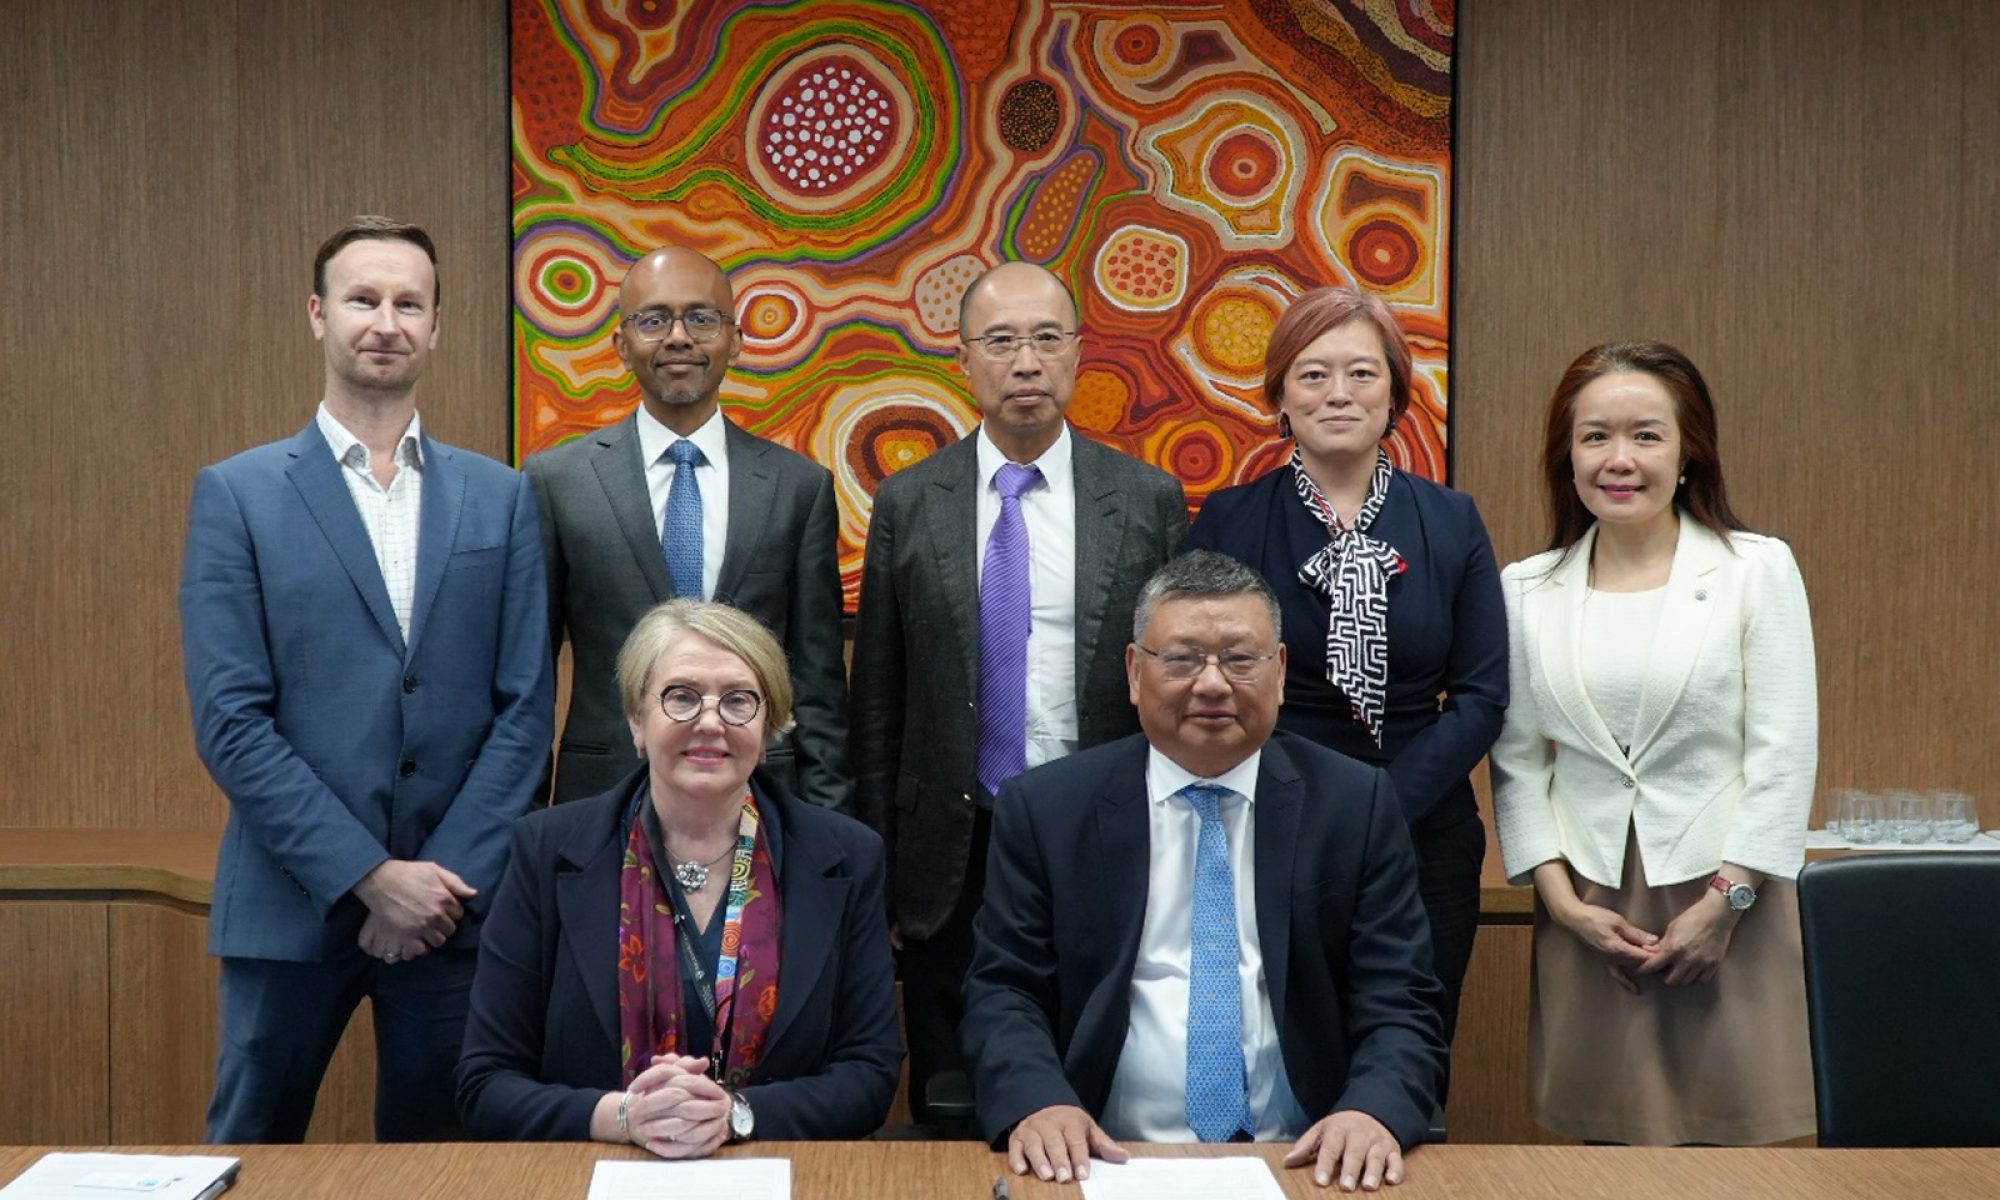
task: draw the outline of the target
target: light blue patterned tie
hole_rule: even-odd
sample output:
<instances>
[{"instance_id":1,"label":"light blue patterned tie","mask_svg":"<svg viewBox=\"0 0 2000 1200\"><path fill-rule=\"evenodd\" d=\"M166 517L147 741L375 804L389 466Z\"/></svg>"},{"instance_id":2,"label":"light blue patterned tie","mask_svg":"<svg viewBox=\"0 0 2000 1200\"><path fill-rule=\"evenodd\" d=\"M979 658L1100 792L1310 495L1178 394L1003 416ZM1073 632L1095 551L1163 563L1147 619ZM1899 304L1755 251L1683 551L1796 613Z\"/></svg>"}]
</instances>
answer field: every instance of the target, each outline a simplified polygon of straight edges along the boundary
<instances>
[{"instance_id":1,"label":"light blue patterned tie","mask_svg":"<svg viewBox=\"0 0 2000 1200\"><path fill-rule=\"evenodd\" d=\"M1187 1034L1187 1085L1184 1111L1189 1126L1203 1142L1222 1142L1256 1129L1248 1105L1246 1067L1241 1042L1242 1019L1238 929L1227 833L1219 813L1219 801L1231 792L1214 784L1194 783L1182 789L1201 822L1196 853L1191 929L1191 956Z\"/></svg>"},{"instance_id":2,"label":"light blue patterned tie","mask_svg":"<svg viewBox=\"0 0 2000 1200\"><path fill-rule=\"evenodd\" d=\"M702 451L691 440L681 439L671 444L666 451L676 468L670 483L662 529L662 552L676 596L704 599L703 582L702 498L694 468L706 461Z\"/></svg>"}]
</instances>

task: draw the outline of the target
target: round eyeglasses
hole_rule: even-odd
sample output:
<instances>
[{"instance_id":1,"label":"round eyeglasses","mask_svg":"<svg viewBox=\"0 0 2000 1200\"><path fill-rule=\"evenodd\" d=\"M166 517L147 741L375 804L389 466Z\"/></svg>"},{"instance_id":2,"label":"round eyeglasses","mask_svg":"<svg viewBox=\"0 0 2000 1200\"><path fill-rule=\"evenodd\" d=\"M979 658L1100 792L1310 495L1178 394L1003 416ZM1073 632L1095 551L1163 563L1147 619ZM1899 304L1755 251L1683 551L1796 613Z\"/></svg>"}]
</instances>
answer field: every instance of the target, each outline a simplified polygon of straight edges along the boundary
<instances>
[{"instance_id":1,"label":"round eyeglasses","mask_svg":"<svg viewBox=\"0 0 2000 1200\"><path fill-rule=\"evenodd\" d=\"M977 345L987 359L1002 361L1011 360L1024 345L1032 349L1037 357L1043 359L1055 359L1067 353L1076 346L1082 331L1040 330L1025 336L1008 333L1001 333L962 339L969 345Z\"/></svg>"},{"instance_id":2,"label":"round eyeglasses","mask_svg":"<svg viewBox=\"0 0 2000 1200\"><path fill-rule=\"evenodd\" d=\"M661 710L666 717L678 723L688 723L696 720L712 700L719 718L727 725L744 726L756 718L763 704L763 698L754 691L739 689L727 691L718 696L706 695L687 685L672 685L662 691L659 698Z\"/></svg>"},{"instance_id":3,"label":"round eyeglasses","mask_svg":"<svg viewBox=\"0 0 2000 1200\"><path fill-rule=\"evenodd\" d=\"M1196 648L1171 647L1163 651L1157 651L1142 644L1134 643L1139 650L1153 657L1159 662L1163 675L1170 680L1185 681L1196 679L1213 662L1226 678L1235 682L1252 682L1258 677L1264 663L1276 658L1276 652L1258 653L1231 650L1213 654Z\"/></svg>"},{"instance_id":4,"label":"round eyeglasses","mask_svg":"<svg viewBox=\"0 0 2000 1200\"><path fill-rule=\"evenodd\" d=\"M690 340L704 343L716 340L733 323L728 315L713 307L692 307L679 314L664 308L646 309L623 318L639 341L656 342L667 337L676 321L681 324Z\"/></svg>"}]
</instances>

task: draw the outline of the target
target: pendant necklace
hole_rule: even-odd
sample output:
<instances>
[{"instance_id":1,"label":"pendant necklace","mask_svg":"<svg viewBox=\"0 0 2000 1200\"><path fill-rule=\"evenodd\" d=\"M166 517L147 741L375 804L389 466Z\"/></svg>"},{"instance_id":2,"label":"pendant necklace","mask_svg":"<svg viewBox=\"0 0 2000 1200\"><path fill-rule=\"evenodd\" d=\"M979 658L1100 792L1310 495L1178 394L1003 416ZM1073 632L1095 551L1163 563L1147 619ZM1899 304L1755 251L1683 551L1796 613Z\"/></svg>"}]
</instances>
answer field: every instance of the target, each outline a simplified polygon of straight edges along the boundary
<instances>
[{"instance_id":1,"label":"pendant necklace","mask_svg":"<svg viewBox=\"0 0 2000 1200\"><path fill-rule=\"evenodd\" d=\"M673 876L684 890L691 893L702 891L707 885L711 868L737 849L733 842L722 853L705 863L692 860L674 863L672 867Z\"/></svg>"}]
</instances>

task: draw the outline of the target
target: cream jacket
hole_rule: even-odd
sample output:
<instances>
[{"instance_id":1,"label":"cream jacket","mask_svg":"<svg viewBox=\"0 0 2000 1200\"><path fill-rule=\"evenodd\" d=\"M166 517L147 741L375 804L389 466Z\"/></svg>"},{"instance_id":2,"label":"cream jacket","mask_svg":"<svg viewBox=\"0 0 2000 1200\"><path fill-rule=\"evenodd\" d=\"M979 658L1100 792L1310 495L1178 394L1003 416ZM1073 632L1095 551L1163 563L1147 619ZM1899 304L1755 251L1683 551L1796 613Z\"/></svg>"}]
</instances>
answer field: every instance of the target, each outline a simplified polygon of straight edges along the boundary
<instances>
[{"instance_id":1,"label":"cream jacket","mask_svg":"<svg viewBox=\"0 0 2000 1200\"><path fill-rule=\"evenodd\" d=\"M1648 884L1658 887L1711 874L1725 861L1780 878L1795 878L1801 866L1817 767L1817 706L1814 650L1805 590L1791 552L1781 540L1755 534L1734 533L1727 544L1683 512L1674 560L1640 697L1636 738L1624 753L1587 696L1577 660L1583 601L1597 528L1593 526L1565 559L1553 550L1511 565L1501 573L1510 633L1510 708L1490 758L1502 862L1511 881L1523 884L1540 863L1563 858L1583 877L1609 887L1620 887L1628 825L1635 829Z\"/></svg>"}]
</instances>

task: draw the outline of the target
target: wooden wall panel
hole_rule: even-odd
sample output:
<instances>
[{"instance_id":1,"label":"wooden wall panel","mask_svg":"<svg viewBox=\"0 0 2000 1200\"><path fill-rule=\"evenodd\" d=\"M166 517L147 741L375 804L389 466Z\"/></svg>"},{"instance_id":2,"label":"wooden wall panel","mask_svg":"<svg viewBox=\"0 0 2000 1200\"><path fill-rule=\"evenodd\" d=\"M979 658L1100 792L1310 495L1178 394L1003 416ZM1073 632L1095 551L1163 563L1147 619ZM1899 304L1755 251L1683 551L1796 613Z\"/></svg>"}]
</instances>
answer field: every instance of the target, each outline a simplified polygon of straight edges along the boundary
<instances>
[{"instance_id":1,"label":"wooden wall panel","mask_svg":"<svg viewBox=\"0 0 2000 1200\"><path fill-rule=\"evenodd\" d=\"M1457 481L1481 503L1503 562L1539 549L1546 535L1536 464L1545 402L1564 366L1590 344L1618 337L1657 337L1681 345L1708 375L1720 412L1723 457L1737 508L1753 526L1788 538L1798 556L1814 606L1822 716L1821 798L1837 787L1957 787L1980 797L1986 826L2000 826L2000 706L1989 678L2000 651L1992 593L2000 583L2000 495L1988 467L1988 415L2000 406L2000 155L1999 10L1981 0L1885 7L1862 0L1773 0L1767 3L1577 4L1559 0L1484 0L1460 5L1454 410Z\"/></svg>"},{"instance_id":2,"label":"wooden wall panel","mask_svg":"<svg viewBox=\"0 0 2000 1200\"><path fill-rule=\"evenodd\" d=\"M0 1087L6 1090L0 1106L0 1145L103 1141L109 1133L106 1080L112 1048L105 1037L107 973L103 950L107 912L104 903L0 902L0 1014L4 1014L4 1033L0 1033Z\"/></svg>"},{"instance_id":3,"label":"wooden wall panel","mask_svg":"<svg viewBox=\"0 0 2000 1200\"><path fill-rule=\"evenodd\" d=\"M418 397L429 432L496 457L509 452L506 5L476 2L180 0L102 8L49 2L10 5L0 55L0 347L0 484L9 508L0 530L0 604L10 628L0 647L1 825L215 825L226 810L195 759L180 672L175 594L191 479L200 465L301 429L317 404L323 361L305 323L311 256L321 238L356 212L385 211L429 226L443 255L442 341Z\"/></svg>"},{"instance_id":4,"label":"wooden wall panel","mask_svg":"<svg viewBox=\"0 0 2000 1200\"><path fill-rule=\"evenodd\" d=\"M108 1043L118 1050L109 1102L110 1141L115 1144L198 1144L204 1140L206 1107L213 1090L217 1057L217 967L206 954L206 918L153 903L108 904Z\"/></svg>"}]
</instances>

